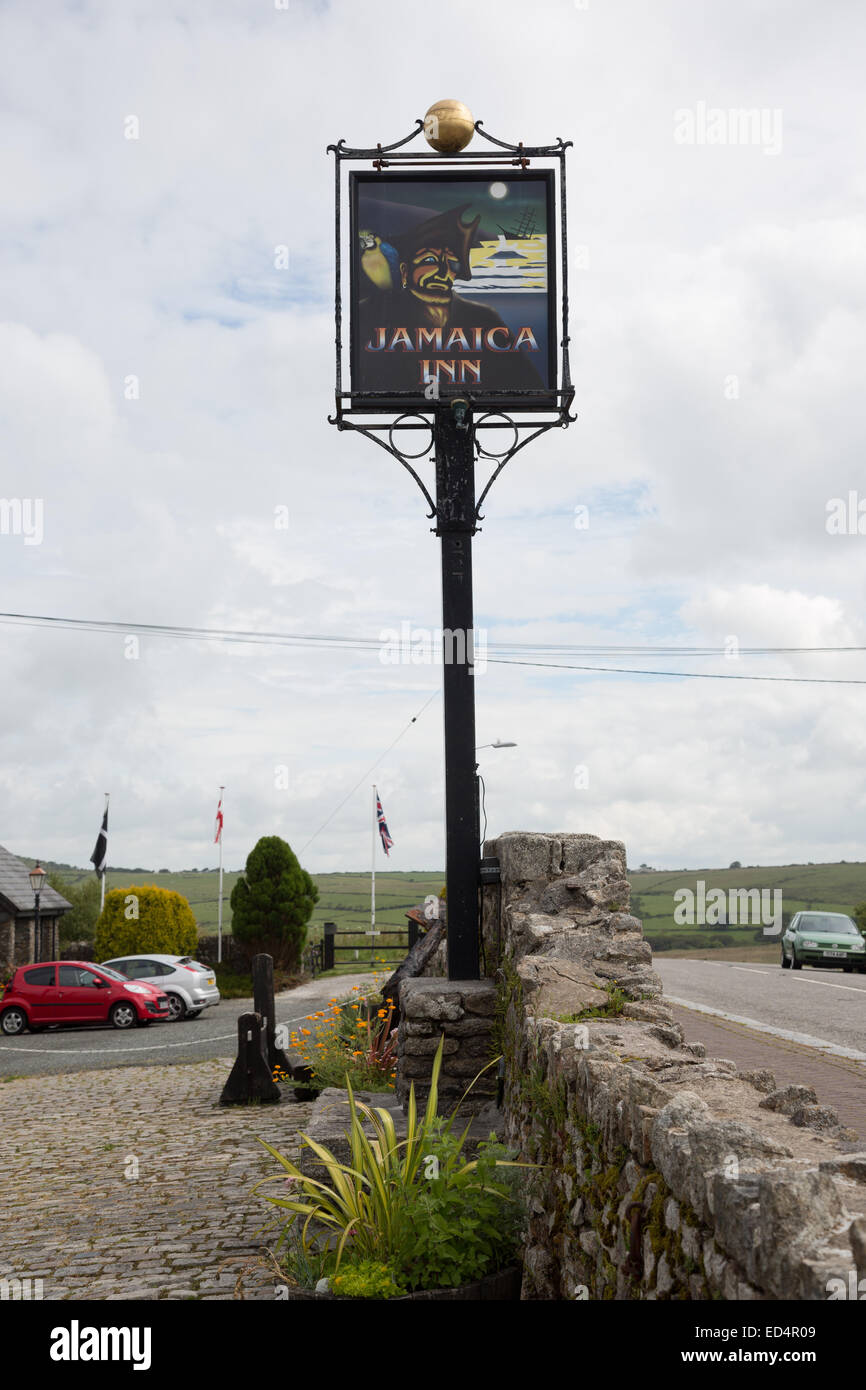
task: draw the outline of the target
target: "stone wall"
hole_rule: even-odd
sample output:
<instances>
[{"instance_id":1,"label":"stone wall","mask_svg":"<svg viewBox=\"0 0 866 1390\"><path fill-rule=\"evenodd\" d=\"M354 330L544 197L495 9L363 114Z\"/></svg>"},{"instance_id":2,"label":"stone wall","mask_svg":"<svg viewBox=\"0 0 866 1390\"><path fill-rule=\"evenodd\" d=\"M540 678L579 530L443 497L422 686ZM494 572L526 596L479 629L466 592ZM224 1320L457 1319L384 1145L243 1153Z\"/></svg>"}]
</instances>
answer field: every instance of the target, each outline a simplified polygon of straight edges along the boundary
<instances>
[{"instance_id":1,"label":"stone wall","mask_svg":"<svg viewBox=\"0 0 866 1390\"><path fill-rule=\"evenodd\" d=\"M222 963L239 973L248 974L250 969L249 954L231 934L224 933L222 939ZM217 964L219 939L218 934L199 935L195 950L196 958L200 963L213 966Z\"/></svg>"},{"instance_id":2,"label":"stone wall","mask_svg":"<svg viewBox=\"0 0 866 1390\"><path fill-rule=\"evenodd\" d=\"M494 1053L497 1002L497 990L494 982L489 980L451 982L435 978L414 977L401 980L399 993L400 1021L398 1032L397 1099L405 1110L412 1085L420 1109L429 1095L432 1060L443 1037L443 1054L438 1087L440 1112L449 1113L459 1104L463 1115L477 1114L496 1093L496 1069L487 1067Z\"/></svg>"},{"instance_id":3,"label":"stone wall","mask_svg":"<svg viewBox=\"0 0 866 1390\"><path fill-rule=\"evenodd\" d=\"M866 1149L806 1087L777 1087L770 1072L740 1073L733 1062L706 1057L701 1044L687 1044L665 1001L639 921L630 915L624 846L618 842L566 834L505 834L484 847L501 860L502 884L484 889L483 938L488 969L499 979L498 1023L507 1066L505 1100L507 1136L525 1160L539 1165L528 1184L529 1222L523 1297L531 1299L820 1299L856 1296L858 1278L866 1280Z\"/></svg>"},{"instance_id":4,"label":"stone wall","mask_svg":"<svg viewBox=\"0 0 866 1390\"><path fill-rule=\"evenodd\" d=\"M7 918L0 926L0 967L10 971L35 960L35 920L31 918ZM42 943L40 958L44 960L58 959L59 941L59 918L43 916L40 922L40 932Z\"/></svg>"}]
</instances>

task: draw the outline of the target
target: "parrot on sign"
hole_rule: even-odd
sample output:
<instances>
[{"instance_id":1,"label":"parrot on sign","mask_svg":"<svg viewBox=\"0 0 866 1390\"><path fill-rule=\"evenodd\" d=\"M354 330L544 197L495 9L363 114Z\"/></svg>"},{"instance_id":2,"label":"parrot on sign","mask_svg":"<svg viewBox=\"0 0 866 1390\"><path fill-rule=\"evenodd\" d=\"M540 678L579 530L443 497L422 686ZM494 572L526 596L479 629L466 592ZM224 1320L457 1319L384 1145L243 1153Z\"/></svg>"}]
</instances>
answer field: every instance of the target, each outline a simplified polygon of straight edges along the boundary
<instances>
[{"instance_id":1,"label":"parrot on sign","mask_svg":"<svg viewBox=\"0 0 866 1390\"><path fill-rule=\"evenodd\" d=\"M367 277L378 290L385 292L395 289L400 284L399 259L395 248L372 231L364 229L359 232L359 239L361 254L361 267Z\"/></svg>"}]
</instances>

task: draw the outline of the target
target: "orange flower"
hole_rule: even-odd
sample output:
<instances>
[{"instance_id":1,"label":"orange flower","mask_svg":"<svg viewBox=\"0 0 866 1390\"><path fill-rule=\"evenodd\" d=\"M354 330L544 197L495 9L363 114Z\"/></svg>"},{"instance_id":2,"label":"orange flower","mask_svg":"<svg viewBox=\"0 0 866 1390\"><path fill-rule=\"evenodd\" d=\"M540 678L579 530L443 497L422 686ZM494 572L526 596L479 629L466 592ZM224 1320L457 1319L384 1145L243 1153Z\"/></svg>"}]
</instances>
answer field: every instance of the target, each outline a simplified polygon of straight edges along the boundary
<instances>
[{"instance_id":1,"label":"orange flower","mask_svg":"<svg viewBox=\"0 0 866 1390\"><path fill-rule=\"evenodd\" d=\"M302 1029L301 1032L304 1036L310 1036L311 1032L311 1030Z\"/></svg>"}]
</instances>

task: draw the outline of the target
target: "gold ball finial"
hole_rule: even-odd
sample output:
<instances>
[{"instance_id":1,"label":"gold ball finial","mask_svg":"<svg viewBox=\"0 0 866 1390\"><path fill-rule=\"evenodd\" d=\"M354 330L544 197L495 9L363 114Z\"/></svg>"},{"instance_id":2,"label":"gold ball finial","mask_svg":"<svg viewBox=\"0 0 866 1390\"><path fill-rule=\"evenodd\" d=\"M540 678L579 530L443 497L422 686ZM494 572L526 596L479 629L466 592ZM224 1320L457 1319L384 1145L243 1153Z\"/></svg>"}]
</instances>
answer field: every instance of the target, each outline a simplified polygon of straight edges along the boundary
<instances>
[{"instance_id":1,"label":"gold ball finial","mask_svg":"<svg viewBox=\"0 0 866 1390\"><path fill-rule=\"evenodd\" d=\"M436 102L430 107L424 118L423 131L426 139L432 148L442 153L455 153L464 149L470 142L474 133L474 119L471 112L465 104L455 99L445 99Z\"/></svg>"}]
</instances>

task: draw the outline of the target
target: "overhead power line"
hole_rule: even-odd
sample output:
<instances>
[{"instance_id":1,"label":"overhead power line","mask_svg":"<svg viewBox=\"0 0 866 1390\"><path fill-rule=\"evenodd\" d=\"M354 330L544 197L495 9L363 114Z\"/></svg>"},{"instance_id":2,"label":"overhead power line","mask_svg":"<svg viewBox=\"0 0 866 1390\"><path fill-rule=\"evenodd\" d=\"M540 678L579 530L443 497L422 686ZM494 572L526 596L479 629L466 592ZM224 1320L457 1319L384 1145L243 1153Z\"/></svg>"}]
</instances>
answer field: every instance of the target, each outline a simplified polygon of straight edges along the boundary
<instances>
[{"instance_id":1,"label":"overhead power line","mask_svg":"<svg viewBox=\"0 0 866 1390\"><path fill-rule=\"evenodd\" d=\"M403 737L412 725L418 720L440 691L435 690L417 713L411 719L389 746L384 750L370 767L363 774L330 815L326 819L310 839L304 844L299 852L303 853L338 813L346 803Z\"/></svg>"},{"instance_id":2,"label":"overhead power line","mask_svg":"<svg viewBox=\"0 0 866 1390\"><path fill-rule=\"evenodd\" d=\"M643 668L603 667L579 664L552 663L536 662L487 657L488 663L504 664L541 669L630 674L644 676L664 676L678 678L694 678L712 680L727 680L844 685L866 685L866 679L857 679L753 675L728 673L707 673L687 671L669 671Z\"/></svg>"},{"instance_id":3,"label":"overhead power line","mask_svg":"<svg viewBox=\"0 0 866 1390\"><path fill-rule=\"evenodd\" d=\"M0 624L109 633L122 635L139 634L199 641L212 641L327 649L381 650L386 639L353 635L299 633L195 627L184 625L129 622L30 614L0 613ZM682 645L570 643L562 644L545 642L527 643L501 641L486 643L487 651L541 655L620 657L630 656L721 657L731 655L725 647ZM802 646L741 646L737 649L740 656L768 656L861 653L866 652L866 645ZM690 674L677 672L648 672L647 674ZM806 679L800 678L764 677L763 679ZM584 669L608 670L615 668L601 667ZM645 674L640 669L630 674ZM410 627L410 641L415 630ZM745 679L750 677L724 677Z\"/></svg>"}]
</instances>

